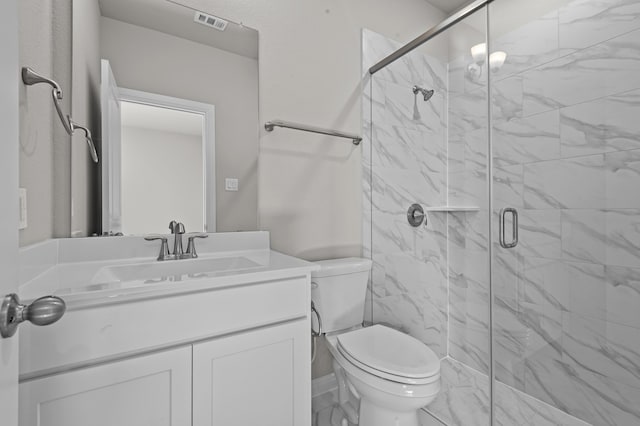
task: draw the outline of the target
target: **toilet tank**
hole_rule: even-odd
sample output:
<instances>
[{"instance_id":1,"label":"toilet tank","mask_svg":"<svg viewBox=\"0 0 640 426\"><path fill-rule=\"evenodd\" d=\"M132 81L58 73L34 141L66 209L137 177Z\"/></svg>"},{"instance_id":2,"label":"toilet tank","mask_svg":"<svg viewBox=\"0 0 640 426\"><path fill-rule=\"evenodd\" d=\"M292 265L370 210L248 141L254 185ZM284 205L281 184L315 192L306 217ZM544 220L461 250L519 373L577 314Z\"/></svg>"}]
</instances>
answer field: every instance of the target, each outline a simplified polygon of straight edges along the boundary
<instances>
[{"instance_id":1,"label":"toilet tank","mask_svg":"<svg viewBox=\"0 0 640 426\"><path fill-rule=\"evenodd\" d=\"M315 262L321 268L311 273L312 286L311 291L311 297L316 309L321 317L323 333L326 333L346 329L363 323L366 292L369 275L372 264L370 260L361 258L342 258Z\"/></svg>"}]
</instances>

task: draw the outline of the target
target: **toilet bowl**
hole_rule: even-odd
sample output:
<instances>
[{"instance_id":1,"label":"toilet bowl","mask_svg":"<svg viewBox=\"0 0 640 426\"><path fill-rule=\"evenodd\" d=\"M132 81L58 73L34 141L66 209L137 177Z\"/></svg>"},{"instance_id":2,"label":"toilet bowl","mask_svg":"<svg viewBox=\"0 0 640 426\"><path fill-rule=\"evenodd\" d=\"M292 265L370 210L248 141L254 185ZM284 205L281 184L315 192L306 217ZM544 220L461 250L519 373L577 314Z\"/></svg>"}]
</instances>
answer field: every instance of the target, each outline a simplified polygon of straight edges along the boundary
<instances>
[{"instance_id":1,"label":"toilet bowl","mask_svg":"<svg viewBox=\"0 0 640 426\"><path fill-rule=\"evenodd\" d=\"M381 325L374 326L326 336L329 349L334 358L334 369L341 369L335 373L338 380L346 377L347 385L359 400L358 424L362 426L419 426L418 410L434 400L440 389L440 363L438 357L426 345L403 333Z\"/></svg>"},{"instance_id":2,"label":"toilet bowl","mask_svg":"<svg viewBox=\"0 0 640 426\"><path fill-rule=\"evenodd\" d=\"M338 381L339 399L344 417L341 424L357 424L361 426L419 426L418 410L434 400L440 389L440 362L436 354L427 346L413 337L383 325L362 327L365 295L371 263L368 259L350 258L317 262L320 266L319 270L312 273L312 298L319 317L316 326L324 325L321 331L325 334L329 350L333 357L334 372Z\"/></svg>"}]
</instances>

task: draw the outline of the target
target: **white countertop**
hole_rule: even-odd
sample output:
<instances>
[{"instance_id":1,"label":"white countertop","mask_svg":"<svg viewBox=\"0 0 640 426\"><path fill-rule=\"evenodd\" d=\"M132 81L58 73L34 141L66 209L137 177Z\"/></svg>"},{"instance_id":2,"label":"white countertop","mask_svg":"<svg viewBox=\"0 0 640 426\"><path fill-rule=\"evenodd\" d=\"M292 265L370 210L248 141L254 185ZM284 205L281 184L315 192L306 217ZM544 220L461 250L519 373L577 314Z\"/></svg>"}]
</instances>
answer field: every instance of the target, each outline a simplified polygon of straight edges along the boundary
<instances>
[{"instance_id":1,"label":"white countertop","mask_svg":"<svg viewBox=\"0 0 640 426\"><path fill-rule=\"evenodd\" d=\"M83 309L91 307L193 292L210 291L234 286L307 275L319 268L315 264L271 250L268 246L268 232L211 234L208 242L199 246L199 258L158 262L156 258L157 253L149 257L149 251L159 244L150 244L139 237L123 237L57 240L55 249L45 244L25 249L21 257L22 281L19 294L24 303L45 295L55 295L64 299L68 310ZM131 268L143 271L144 279L122 279L111 272ZM207 265L221 264L227 260L235 267L207 269ZM166 274L157 272L176 267L181 271L176 274ZM145 248L145 252L135 252L136 243ZM118 253L125 253L127 257L118 257ZM224 249L231 246L234 251Z\"/></svg>"}]
</instances>

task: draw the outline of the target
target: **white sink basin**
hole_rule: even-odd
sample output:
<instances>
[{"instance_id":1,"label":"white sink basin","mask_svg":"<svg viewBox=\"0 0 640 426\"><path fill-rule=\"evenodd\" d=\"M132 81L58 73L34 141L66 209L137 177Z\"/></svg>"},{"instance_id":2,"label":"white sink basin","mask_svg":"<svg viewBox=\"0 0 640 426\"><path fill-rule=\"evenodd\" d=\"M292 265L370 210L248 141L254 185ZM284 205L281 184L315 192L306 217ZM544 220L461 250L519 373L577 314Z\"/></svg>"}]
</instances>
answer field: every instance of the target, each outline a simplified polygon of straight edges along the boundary
<instances>
[{"instance_id":1,"label":"white sink basin","mask_svg":"<svg viewBox=\"0 0 640 426\"><path fill-rule=\"evenodd\" d=\"M195 278L216 275L227 272L255 268L261 265L245 257L225 257L224 258L192 259L145 263L105 267L99 270L92 280L94 284L107 282L146 281L150 283L168 280L178 281L184 276Z\"/></svg>"}]
</instances>

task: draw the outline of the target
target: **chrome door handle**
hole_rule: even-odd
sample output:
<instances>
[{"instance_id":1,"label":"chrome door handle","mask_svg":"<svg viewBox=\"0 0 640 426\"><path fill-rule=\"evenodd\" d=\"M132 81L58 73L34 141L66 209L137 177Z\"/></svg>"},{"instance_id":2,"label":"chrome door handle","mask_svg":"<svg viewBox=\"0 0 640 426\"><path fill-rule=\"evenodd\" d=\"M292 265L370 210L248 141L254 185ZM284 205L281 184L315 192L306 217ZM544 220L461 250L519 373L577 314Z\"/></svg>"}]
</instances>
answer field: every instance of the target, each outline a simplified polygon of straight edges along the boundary
<instances>
[{"instance_id":1,"label":"chrome door handle","mask_svg":"<svg viewBox=\"0 0 640 426\"><path fill-rule=\"evenodd\" d=\"M501 209L500 213L499 230L499 240L501 247L506 248L513 248L517 246L518 242L518 211L514 208L509 207ZM512 217L512 239L510 243L506 241L506 235L505 227L506 217L507 213L511 213Z\"/></svg>"},{"instance_id":2,"label":"chrome door handle","mask_svg":"<svg viewBox=\"0 0 640 426\"><path fill-rule=\"evenodd\" d=\"M15 294L8 294L4 299L0 308L0 334L4 339L13 336L17 330L18 325L25 321L30 321L33 325L43 326L52 324L59 320L64 314L66 310L66 304L61 298L54 296L48 296L42 297L36 300L29 305L20 304L19 297Z\"/></svg>"}]
</instances>

